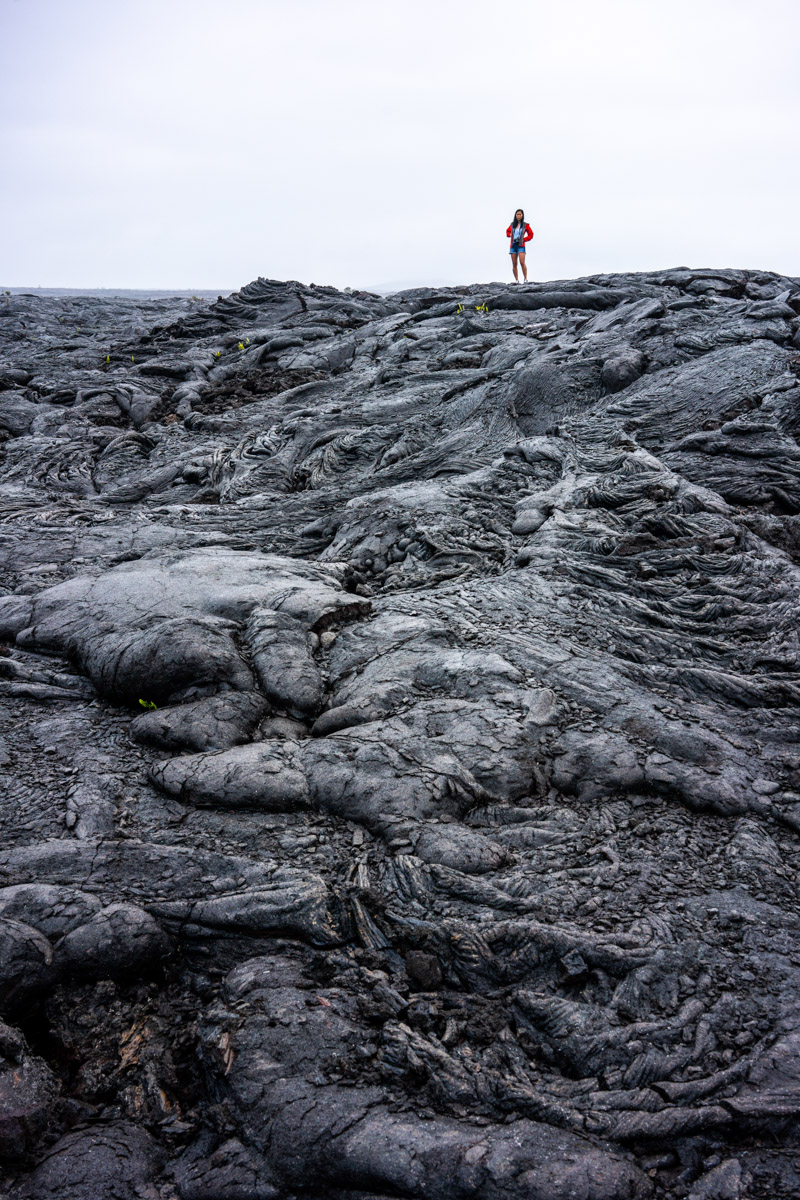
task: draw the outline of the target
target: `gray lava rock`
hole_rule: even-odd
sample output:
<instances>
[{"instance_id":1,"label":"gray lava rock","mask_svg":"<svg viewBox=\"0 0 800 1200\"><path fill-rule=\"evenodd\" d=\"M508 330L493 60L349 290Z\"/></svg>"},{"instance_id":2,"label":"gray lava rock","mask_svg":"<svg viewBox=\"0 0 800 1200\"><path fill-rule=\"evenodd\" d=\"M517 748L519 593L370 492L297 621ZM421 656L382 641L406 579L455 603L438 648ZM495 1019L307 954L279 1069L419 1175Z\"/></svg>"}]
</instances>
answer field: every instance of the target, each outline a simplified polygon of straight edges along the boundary
<instances>
[{"instance_id":1,"label":"gray lava rock","mask_svg":"<svg viewBox=\"0 0 800 1200\"><path fill-rule=\"evenodd\" d=\"M182 1155L175 1167L175 1177L181 1200L280 1200L281 1190L272 1177L263 1157L251 1148L245 1147L238 1139L230 1138L216 1146L210 1137L203 1137Z\"/></svg>"},{"instance_id":2,"label":"gray lava rock","mask_svg":"<svg viewBox=\"0 0 800 1200\"><path fill-rule=\"evenodd\" d=\"M260 721L270 709L264 697L256 692L243 692L229 691L170 708L144 712L131 722L130 733L135 741L167 750L206 750L223 749L250 740Z\"/></svg>"},{"instance_id":3,"label":"gray lava rock","mask_svg":"<svg viewBox=\"0 0 800 1200\"><path fill-rule=\"evenodd\" d=\"M14 1200L43 1200L47 1197L72 1200L157 1200L159 1193L155 1183L163 1157L156 1143L145 1130L120 1121L101 1128L91 1128L67 1134L54 1145L32 1173L29 1181L14 1193Z\"/></svg>"},{"instance_id":4,"label":"gray lava rock","mask_svg":"<svg viewBox=\"0 0 800 1200\"><path fill-rule=\"evenodd\" d=\"M694 1185L688 1195L687 1200L744 1200L747 1185L741 1165L737 1159L728 1159L704 1174Z\"/></svg>"},{"instance_id":5,"label":"gray lava rock","mask_svg":"<svg viewBox=\"0 0 800 1200\"><path fill-rule=\"evenodd\" d=\"M54 982L57 973L53 963L53 949L48 939L31 926L16 920L1 918L0 923L0 1011L7 1013L19 1008L29 998L43 991Z\"/></svg>"},{"instance_id":6,"label":"gray lava rock","mask_svg":"<svg viewBox=\"0 0 800 1200\"><path fill-rule=\"evenodd\" d=\"M153 918L147 913L131 904L117 903L100 910L86 923L67 933L57 946L56 965L65 974L79 978L121 978L159 971L170 951L169 941Z\"/></svg>"},{"instance_id":7,"label":"gray lava rock","mask_svg":"<svg viewBox=\"0 0 800 1200\"><path fill-rule=\"evenodd\" d=\"M609 392L617 392L625 388L641 376L645 366L645 357L640 350L629 348L616 353L604 362L601 375L603 384Z\"/></svg>"}]
</instances>

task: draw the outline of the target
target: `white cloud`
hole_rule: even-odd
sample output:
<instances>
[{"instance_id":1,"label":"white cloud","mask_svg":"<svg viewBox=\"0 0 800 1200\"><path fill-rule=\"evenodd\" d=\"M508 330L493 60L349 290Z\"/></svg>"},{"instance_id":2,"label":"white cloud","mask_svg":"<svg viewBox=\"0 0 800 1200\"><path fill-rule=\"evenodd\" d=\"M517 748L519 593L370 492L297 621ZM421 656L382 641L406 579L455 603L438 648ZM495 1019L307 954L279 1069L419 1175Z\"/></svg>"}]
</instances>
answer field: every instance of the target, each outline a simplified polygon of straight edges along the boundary
<instances>
[{"instance_id":1,"label":"white cloud","mask_svg":"<svg viewBox=\"0 0 800 1200\"><path fill-rule=\"evenodd\" d=\"M509 275L504 229L515 206L522 204L536 232L528 266L536 278L683 264L762 267L800 276L800 242L795 231L800 164L800 10L793 0L672 0L543 0L500 7L488 0L377 2L365 0L230 0L225 4L201 0L0 0L0 135L5 182L0 194L0 277L8 285L236 288L258 274L356 286L406 282L480 281Z\"/></svg>"}]
</instances>

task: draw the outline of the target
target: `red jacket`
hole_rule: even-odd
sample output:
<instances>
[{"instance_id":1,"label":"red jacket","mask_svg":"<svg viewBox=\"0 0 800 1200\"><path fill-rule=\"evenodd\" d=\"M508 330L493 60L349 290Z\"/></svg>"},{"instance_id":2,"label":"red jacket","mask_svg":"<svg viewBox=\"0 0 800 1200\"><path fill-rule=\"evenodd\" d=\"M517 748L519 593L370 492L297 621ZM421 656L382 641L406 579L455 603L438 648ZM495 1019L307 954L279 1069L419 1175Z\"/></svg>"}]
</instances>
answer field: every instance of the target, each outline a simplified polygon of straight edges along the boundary
<instances>
[{"instance_id":1,"label":"red jacket","mask_svg":"<svg viewBox=\"0 0 800 1200\"><path fill-rule=\"evenodd\" d=\"M523 241L523 245L533 238L533 233L529 224L526 223L524 227ZM512 227L510 224L506 232L506 236L510 238L512 237Z\"/></svg>"}]
</instances>

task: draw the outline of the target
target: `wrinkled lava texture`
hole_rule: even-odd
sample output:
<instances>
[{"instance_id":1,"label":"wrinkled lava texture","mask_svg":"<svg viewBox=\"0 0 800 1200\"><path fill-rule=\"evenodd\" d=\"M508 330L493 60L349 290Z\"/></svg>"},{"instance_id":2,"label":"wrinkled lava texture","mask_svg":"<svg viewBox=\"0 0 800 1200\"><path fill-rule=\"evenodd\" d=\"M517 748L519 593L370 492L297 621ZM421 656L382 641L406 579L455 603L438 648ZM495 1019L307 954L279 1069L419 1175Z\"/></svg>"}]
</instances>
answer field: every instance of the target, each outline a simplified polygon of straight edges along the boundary
<instances>
[{"instance_id":1,"label":"wrinkled lava texture","mask_svg":"<svg viewBox=\"0 0 800 1200\"><path fill-rule=\"evenodd\" d=\"M799 1196L800 1092L800 280L752 271L672 270L529 285L418 289L385 296L260 279L220 300L0 295L0 1018L0 1188L16 1200L615 1200Z\"/></svg>"}]
</instances>

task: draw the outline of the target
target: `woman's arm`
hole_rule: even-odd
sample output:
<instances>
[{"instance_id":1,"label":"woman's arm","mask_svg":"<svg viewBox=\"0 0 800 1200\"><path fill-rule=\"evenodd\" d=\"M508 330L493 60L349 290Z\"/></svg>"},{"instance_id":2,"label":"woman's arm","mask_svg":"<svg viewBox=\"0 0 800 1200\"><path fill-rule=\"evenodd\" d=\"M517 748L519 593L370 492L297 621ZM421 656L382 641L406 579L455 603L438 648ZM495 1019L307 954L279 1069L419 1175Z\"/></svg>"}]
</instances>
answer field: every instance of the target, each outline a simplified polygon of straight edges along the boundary
<instances>
[{"instance_id":1,"label":"woman's arm","mask_svg":"<svg viewBox=\"0 0 800 1200\"><path fill-rule=\"evenodd\" d=\"M506 234L507 238L512 236L512 229L511 225L507 228Z\"/></svg>"},{"instance_id":2,"label":"woman's arm","mask_svg":"<svg viewBox=\"0 0 800 1200\"><path fill-rule=\"evenodd\" d=\"M534 235L529 224L526 224L525 228L524 243L532 239Z\"/></svg>"}]
</instances>

